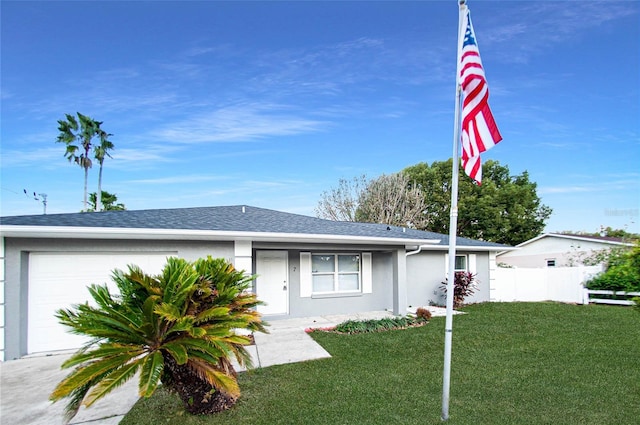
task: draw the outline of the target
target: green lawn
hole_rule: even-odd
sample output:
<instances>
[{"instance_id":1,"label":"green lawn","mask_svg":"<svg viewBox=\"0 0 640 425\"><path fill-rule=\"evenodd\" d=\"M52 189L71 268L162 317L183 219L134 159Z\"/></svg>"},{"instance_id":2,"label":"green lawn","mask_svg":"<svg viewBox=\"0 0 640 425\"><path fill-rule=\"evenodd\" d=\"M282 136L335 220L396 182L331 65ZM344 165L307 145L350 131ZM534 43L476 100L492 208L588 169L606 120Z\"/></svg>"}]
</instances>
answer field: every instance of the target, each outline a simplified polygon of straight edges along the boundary
<instances>
[{"instance_id":1,"label":"green lawn","mask_svg":"<svg viewBox=\"0 0 640 425\"><path fill-rule=\"evenodd\" d=\"M486 303L465 307L466 315L455 316L454 321L450 416L449 424L640 424L640 314L630 308L614 306L576 306L551 303ZM255 370L241 375L240 384L243 394L237 405L230 411L212 417L194 417L184 412L177 398L160 390L150 399L139 402L123 420L121 425L173 424L440 424L444 333L444 318L434 318L428 325L417 328L373 334L345 335L314 333L313 337L332 354L333 358Z\"/></svg>"}]
</instances>

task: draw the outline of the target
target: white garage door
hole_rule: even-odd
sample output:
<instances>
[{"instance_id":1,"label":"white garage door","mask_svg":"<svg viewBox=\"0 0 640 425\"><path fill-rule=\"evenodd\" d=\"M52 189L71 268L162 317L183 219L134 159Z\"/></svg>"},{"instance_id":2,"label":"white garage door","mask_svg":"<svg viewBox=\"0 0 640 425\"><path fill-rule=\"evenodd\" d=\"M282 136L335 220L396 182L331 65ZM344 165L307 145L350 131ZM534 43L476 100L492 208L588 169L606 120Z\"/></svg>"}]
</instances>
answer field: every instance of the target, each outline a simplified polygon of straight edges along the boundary
<instances>
[{"instance_id":1,"label":"white garage door","mask_svg":"<svg viewBox=\"0 0 640 425\"><path fill-rule=\"evenodd\" d=\"M86 287L92 283L99 284L107 283L112 293L117 293L117 286L111 280L112 269L126 270L129 264L138 265L145 273L156 274L162 270L168 256L176 256L176 252L164 252L162 253L94 253L90 254L48 253L31 253L29 259L28 327L28 353L34 353L79 348L86 338L66 332L67 328L60 324L54 316L56 310L92 300Z\"/></svg>"}]
</instances>

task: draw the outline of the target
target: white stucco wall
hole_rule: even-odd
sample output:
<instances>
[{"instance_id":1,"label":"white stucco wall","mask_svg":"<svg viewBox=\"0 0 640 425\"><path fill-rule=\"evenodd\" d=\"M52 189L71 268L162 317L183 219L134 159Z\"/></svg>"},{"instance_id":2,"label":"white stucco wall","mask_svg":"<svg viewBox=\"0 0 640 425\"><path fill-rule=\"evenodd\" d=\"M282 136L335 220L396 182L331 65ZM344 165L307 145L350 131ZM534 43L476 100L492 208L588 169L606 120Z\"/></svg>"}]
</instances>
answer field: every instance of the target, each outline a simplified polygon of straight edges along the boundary
<instances>
[{"instance_id":1,"label":"white stucco wall","mask_svg":"<svg viewBox=\"0 0 640 425\"><path fill-rule=\"evenodd\" d=\"M447 267L446 252L442 251L426 251L407 257L407 290L408 306L417 307L427 305L431 302L438 304L445 304L445 297L440 284L445 280ZM457 255L475 255L475 270L470 270L477 275L478 288L475 293L465 301L471 303L490 301L490 268L491 264L489 252L467 252L459 251Z\"/></svg>"},{"instance_id":2,"label":"white stucco wall","mask_svg":"<svg viewBox=\"0 0 640 425\"><path fill-rule=\"evenodd\" d=\"M572 239L553 236L546 236L522 246L516 250L507 252L497 256L496 261L499 263L504 263L516 267L540 268L547 267L547 260L555 260L555 267L563 267L577 265L575 260L580 257L584 258L596 251L616 247L621 245L604 242Z\"/></svg>"}]
</instances>

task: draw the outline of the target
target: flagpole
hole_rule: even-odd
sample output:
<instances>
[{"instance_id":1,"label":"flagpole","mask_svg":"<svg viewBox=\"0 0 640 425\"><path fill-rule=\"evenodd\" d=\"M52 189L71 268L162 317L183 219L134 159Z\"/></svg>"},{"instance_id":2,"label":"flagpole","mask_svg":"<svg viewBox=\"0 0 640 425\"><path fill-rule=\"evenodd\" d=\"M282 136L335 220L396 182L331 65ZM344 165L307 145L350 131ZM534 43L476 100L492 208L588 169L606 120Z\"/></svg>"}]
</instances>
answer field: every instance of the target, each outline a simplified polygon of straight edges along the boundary
<instances>
[{"instance_id":1,"label":"flagpole","mask_svg":"<svg viewBox=\"0 0 640 425\"><path fill-rule=\"evenodd\" d=\"M466 9L466 0L459 0L459 19L458 36L456 84L453 145L451 199L449 234L448 261L448 271L446 305L445 339L444 354L442 409L441 419L446 422L449 418L451 356L453 325L453 312L455 269L457 222L458 210L459 153L460 133L461 86L459 81L460 69L460 63L463 35L463 20Z\"/></svg>"}]
</instances>

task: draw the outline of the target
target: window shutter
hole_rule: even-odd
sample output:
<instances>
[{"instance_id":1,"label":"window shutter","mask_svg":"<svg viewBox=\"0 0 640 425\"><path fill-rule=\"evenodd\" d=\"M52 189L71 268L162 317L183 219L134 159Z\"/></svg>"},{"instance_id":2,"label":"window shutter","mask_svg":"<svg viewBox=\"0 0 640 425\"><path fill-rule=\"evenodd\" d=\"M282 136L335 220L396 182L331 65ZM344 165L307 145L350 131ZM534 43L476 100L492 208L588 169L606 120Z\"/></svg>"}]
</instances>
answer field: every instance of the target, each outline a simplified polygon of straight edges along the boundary
<instances>
[{"instance_id":1,"label":"window shutter","mask_svg":"<svg viewBox=\"0 0 640 425\"><path fill-rule=\"evenodd\" d=\"M449 264L448 258L449 260L449 254L447 253L445 253L445 270L449 271L448 270Z\"/></svg>"},{"instance_id":2,"label":"window shutter","mask_svg":"<svg viewBox=\"0 0 640 425\"><path fill-rule=\"evenodd\" d=\"M311 252L300 252L300 297L311 297L312 291L312 281L311 258Z\"/></svg>"},{"instance_id":3,"label":"window shutter","mask_svg":"<svg viewBox=\"0 0 640 425\"><path fill-rule=\"evenodd\" d=\"M361 270L362 277L362 293L373 293L372 272L372 254L369 252L362 252L362 272Z\"/></svg>"},{"instance_id":4,"label":"window shutter","mask_svg":"<svg viewBox=\"0 0 640 425\"><path fill-rule=\"evenodd\" d=\"M469 254L468 257L468 272L475 274L477 273L476 259L477 255L475 254Z\"/></svg>"},{"instance_id":5,"label":"window shutter","mask_svg":"<svg viewBox=\"0 0 640 425\"><path fill-rule=\"evenodd\" d=\"M449 254L447 253L445 253L445 268L444 266L445 274L445 279L448 279L449 267Z\"/></svg>"}]
</instances>

